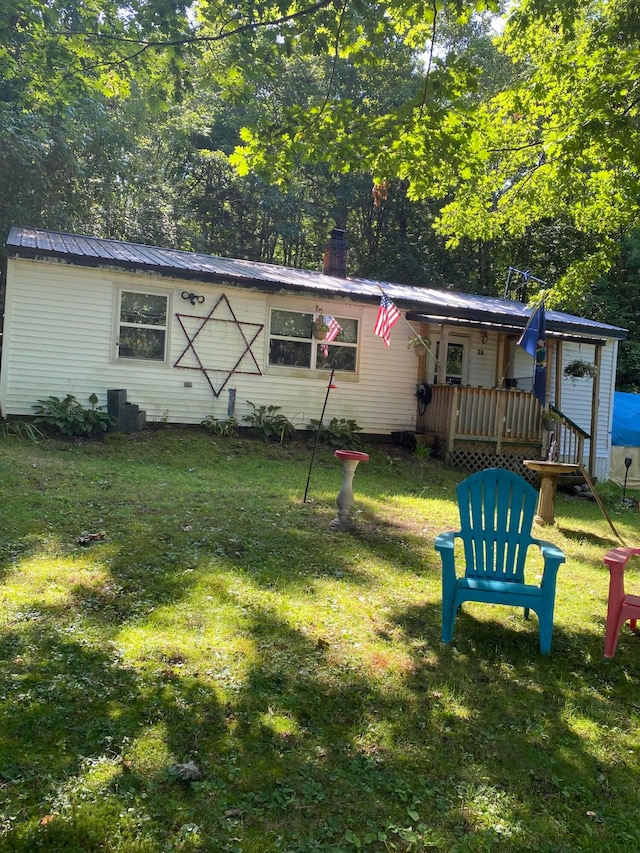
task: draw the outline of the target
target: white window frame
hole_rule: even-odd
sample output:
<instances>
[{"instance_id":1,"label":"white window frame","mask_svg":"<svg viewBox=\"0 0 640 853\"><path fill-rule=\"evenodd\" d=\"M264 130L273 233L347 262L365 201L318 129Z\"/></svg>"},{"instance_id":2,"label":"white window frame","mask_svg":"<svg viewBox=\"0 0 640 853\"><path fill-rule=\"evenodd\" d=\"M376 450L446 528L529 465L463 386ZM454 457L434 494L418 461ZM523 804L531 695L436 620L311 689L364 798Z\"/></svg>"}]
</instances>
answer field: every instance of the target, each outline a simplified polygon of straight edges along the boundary
<instances>
[{"instance_id":1,"label":"white window frame","mask_svg":"<svg viewBox=\"0 0 640 853\"><path fill-rule=\"evenodd\" d=\"M116 288L114 327L114 343L113 360L121 364L133 363L132 364L167 365L170 349L169 345L171 309L171 292L152 288L122 285ZM159 296L166 299L165 325L149 324L134 324L121 321L122 298L125 293L141 294L151 296ZM164 352L162 358L122 357L119 351L121 328L147 328L157 331L164 330Z\"/></svg>"},{"instance_id":2,"label":"white window frame","mask_svg":"<svg viewBox=\"0 0 640 853\"><path fill-rule=\"evenodd\" d=\"M338 320L342 319L355 321L357 325L357 339L355 343L349 342L331 342L327 344L330 352L333 345L355 349L355 366L353 371L336 369L336 373L340 374L341 378L358 380L361 342L362 316L349 312L343 312L331 310L320 311L308 306L287 304L283 305L277 303L269 306L267 321L266 350L265 364L268 372L277 372L282 374L326 379L330 372L330 368L316 366L318 347L322 342L315 338L290 337L271 333L272 313L278 311L296 314L308 314L314 317L319 314L335 316ZM270 360L272 339L279 340L310 343L311 347L310 366L305 366L273 364Z\"/></svg>"}]
</instances>

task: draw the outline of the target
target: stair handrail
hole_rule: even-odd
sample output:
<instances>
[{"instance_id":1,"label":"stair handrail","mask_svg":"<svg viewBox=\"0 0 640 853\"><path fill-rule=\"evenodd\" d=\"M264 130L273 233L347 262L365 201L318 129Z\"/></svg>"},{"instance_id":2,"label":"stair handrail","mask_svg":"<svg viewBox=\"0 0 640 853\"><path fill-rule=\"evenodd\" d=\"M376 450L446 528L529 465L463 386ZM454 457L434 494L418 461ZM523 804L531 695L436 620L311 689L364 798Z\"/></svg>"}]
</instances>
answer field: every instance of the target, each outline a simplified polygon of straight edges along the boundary
<instances>
[{"instance_id":1,"label":"stair handrail","mask_svg":"<svg viewBox=\"0 0 640 853\"><path fill-rule=\"evenodd\" d=\"M590 439L592 436L567 416L553 404L549 404L549 410L560 417L562 422L568 425L585 439Z\"/></svg>"}]
</instances>

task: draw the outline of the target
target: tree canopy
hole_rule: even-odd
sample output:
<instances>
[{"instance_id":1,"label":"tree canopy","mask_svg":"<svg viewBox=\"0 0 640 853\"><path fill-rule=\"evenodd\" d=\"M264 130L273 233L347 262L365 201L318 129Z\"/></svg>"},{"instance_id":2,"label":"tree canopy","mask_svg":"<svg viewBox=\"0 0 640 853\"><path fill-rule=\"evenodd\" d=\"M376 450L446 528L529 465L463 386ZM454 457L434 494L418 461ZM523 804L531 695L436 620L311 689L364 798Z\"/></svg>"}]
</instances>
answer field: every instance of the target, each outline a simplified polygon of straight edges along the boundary
<instances>
[{"instance_id":1,"label":"tree canopy","mask_svg":"<svg viewBox=\"0 0 640 853\"><path fill-rule=\"evenodd\" d=\"M323 159L335 169L351 169L364 163L382 186L394 177L407 181L411 199L438 198L446 200L435 226L453 248L463 237L485 241L523 238L532 230L560 224L575 231L582 251L560 270L555 296L565 304L577 304L582 289L610 267L618 251L620 236L634 227L638 213L640 152L638 118L640 83L637 72L640 49L637 4L613 0L591 0L587 3L522 1L514 4L503 34L496 39L496 48L508 64L487 84L488 65L461 48L429 56L429 75L398 105L336 100L313 106L295 104L276 127L263 124L244 133L245 145L235 156L260 169L284 170L295 157Z\"/></svg>"},{"instance_id":2,"label":"tree canopy","mask_svg":"<svg viewBox=\"0 0 640 853\"><path fill-rule=\"evenodd\" d=\"M512 61L515 75L511 84L478 108L472 132L465 137L466 169L459 170L451 184L455 199L443 208L437 227L454 243L463 235L490 239L503 235L522 236L533 223L568 222L579 232L590 238L590 247L569 265L561 281L560 297L575 304L583 287L611 266L618 252L619 238L636 225L640 192L640 128L638 120L640 99L638 10L633 3L596 0L569 8L523 0L512 15L498 45Z\"/></svg>"},{"instance_id":3,"label":"tree canopy","mask_svg":"<svg viewBox=\"0 0 640 853\"><path fill-rule=\"evenodd\" d=\"M78 5L59 0L0 0L0 110L3 182L6 199L0 210L3 230L16 221L89 230L114 236L310 266L334 221L349 228L358 272L432 284L465 282L468 288L497 290L500 271L512 262L555 284L556 303L589 310L585 292L608 269L617 269L622 240L635 228L639 198L638 80L638 3L619 0L515 0L500 37L491 29L500 4L491 0L408 0L287 2L140 0L91 0Z\"/></svg>"}]
</instances>

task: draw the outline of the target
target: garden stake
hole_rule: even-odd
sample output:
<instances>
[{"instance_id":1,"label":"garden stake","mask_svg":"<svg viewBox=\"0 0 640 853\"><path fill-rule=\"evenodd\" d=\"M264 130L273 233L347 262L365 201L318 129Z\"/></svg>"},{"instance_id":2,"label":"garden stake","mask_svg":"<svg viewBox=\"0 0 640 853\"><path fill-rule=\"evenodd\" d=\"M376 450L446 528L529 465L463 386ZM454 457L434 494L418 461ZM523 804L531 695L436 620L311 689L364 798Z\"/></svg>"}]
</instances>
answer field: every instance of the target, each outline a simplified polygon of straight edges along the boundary
<instances>
[{"instance_id":1,"label":"garden stake","mask_svg":"<svg viewBox=\"0 0 640 853\"><path fill-rule=\"evenodd\" d=\"M633 461L631 457L625 457L624 461L625 469L625 473L623 490L622 503L625 504L626 502L626 496L627 480L629 469Z\"/></svg>"},{"instance_id":2,"label":"garden stake","mask_svg":"<svg viewBox=\"0 0 640 853\"><path fill-rule=\"evenodd\" d=\"M313 448L306 484L303 501L306 504L310 481L311 473L316 451L320 436L320 432L327 404L330 391L334 387L333 382L335 367L332 367L326 392L325 398Z\"/></svg>"}]
</instances>

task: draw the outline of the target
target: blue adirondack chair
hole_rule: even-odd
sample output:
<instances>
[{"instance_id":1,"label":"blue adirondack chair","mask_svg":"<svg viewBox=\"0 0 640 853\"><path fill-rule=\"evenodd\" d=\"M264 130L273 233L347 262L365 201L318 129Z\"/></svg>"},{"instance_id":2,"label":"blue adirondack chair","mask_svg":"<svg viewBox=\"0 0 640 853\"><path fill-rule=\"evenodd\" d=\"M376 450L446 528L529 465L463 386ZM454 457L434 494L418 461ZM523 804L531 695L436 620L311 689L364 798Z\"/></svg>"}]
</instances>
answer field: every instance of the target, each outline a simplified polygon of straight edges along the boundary
<instances>
[{"instance_id":1,"label":"blue adirondack chair","mask_svg":"<svg viewBox=\"0 0 640 853\"><path fill-rule=\"evenodd\" d=\"M553 544L532 538L531 529L537 502L537 491L520 476L506 469L492 468L475 473L457 486L457 493L461 524L461 531L440 533L435 540L435 547L442 559L442 641L449 643L452 639L457 612L465 600L523 607L526 619L530 609L538 614L541 654L549 655L551 647L557 570L565 560L565 554ZM528 550L531 545L539 547L545 561L541 585L525 583L525 563ZM464 554L464 573L457 577L454 544L457 538L462 539Z\"/></svg>"}]
</instances>

